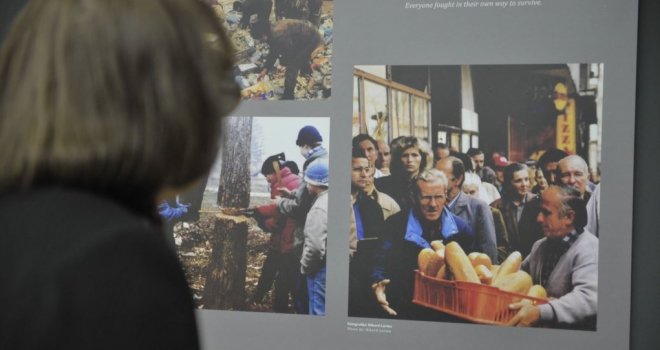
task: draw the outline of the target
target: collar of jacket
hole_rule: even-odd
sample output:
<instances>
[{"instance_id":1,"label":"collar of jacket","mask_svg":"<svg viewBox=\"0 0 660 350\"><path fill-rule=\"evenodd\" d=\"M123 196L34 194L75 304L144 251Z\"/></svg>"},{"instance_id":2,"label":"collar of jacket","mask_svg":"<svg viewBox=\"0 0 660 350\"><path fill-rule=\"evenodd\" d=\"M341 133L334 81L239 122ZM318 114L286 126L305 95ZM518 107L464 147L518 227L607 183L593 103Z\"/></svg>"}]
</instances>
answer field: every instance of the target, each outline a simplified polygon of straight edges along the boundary
<instances>
[{"instance_id":1,"label":"collar of jacket","mask_svg":"<svg viewBox=\"0 0 660 350\"><path fill-rule=\"evenodd\" d=\"M460 208L469 206L468 205L468 201L469 201L468 197L463 191L459 191L459 193L456 198L455 198L453 203L450 203L449 210L450 208L453 212L458 213L457 209Z\"/></svg>"},{"instance_id":2,"label":"collar of jacket","mask_svg":"<svg viewBox=\"0 0 660 350\"><path fill-rule=\"evenodd\" d=\"M421 224L418 219L414 214L413 210L411 207L408 216L406 231L404 239L413 243L423 248L431 248L430 244L422 236L423 232ZM448 239L452 236L458 233L458 227L453 217L447 208L445 206L442 211L439 223L443 239Z\"/></svg>"},{"instance_id":3,"label":"collar of jacket","mask_svg":"<svg viewBox=\"0 0 660 350\"><path fill-rule=\"evenodd\" d=\"M530 192L528 192L523 199L522 203L523 207L536 197L536 195ZM517 207L512 201L507 198L505 201L503 197L503 199L504 205L509 208L517 209Z\"/></svg>"},{"instance_id":4,"label":"collar of jacket","mask_svg":"<svg viewBox=\"0 0 660 350\"><path fill-rule=\"evenodd\" d=\"M322 157L326 158L328 157L328 153L326 149L322 146L316 146L316 147L309 151L306 156L305 155L306 160L303 165L303 174L307 168L310 163L317 159Z\"/></svg>"}]
</instances>

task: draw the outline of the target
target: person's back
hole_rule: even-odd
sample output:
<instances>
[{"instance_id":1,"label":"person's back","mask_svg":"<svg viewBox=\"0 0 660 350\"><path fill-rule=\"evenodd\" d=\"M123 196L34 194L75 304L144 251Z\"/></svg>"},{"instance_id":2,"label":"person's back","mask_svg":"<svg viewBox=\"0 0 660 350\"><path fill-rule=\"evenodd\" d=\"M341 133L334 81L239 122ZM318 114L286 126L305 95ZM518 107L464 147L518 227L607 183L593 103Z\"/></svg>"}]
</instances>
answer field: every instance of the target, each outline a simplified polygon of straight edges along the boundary
<instances>
[{"instance_id":1,"label":"person's back","mask_svg":"<svg viewBox=\"0 0 660 350\"><path fill-rule=\"evenodd\" d=\"M194 349L198 347L192 300L174 253L166 244L164 238L148 217L104 198L75 190L59 188L46 188L0 197L0 222L4 226L0 235L0 275L3 282L0 293L0 349L136 349L161 348Z\"/></svg>"},{"instance_id":2,"label":"person's back","mask_svg":"<svg viewBox=\"0 0 660 350\"><path fill-rule=\"evenodd\" d=\"M199 0L31 0L18 17L0 50L0 220L0 349L196 349L198 344L192 299L175 253L166 245L156 204L187 187L209 170L216 156L221 119L237 105L239 91L231 73L233 65L231 43L211 9Z\"/></svg>"}]
</instances>

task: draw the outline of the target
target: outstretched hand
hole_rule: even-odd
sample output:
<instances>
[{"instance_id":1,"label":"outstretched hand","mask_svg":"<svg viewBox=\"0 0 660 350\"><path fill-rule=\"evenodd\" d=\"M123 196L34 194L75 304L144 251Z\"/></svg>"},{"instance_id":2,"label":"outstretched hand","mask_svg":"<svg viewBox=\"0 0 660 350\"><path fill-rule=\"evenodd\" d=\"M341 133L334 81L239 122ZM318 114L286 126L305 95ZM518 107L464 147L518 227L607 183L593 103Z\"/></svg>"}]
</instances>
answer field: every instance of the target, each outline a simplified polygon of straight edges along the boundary
<instances>
[{"instance_id":1,"label":"outstretched hand","mask_svg":"<svg viewBox=\"0 0 660 350\"><path fill-rule=\"evenodd\" d=\"M292 191L291 191L285 187L280 187L277 189L280 196L286 198L291 198L292 194Z\"/></svg>"},{"instance_id":2,"label":"outstretched hand","mask_svg":"<svg viewBox=\"0 0 660 350\"><path fill-rule=\"evenodd\" d=\"M393 316L397 315L396 311L389 306L389 302L387 300L385 290L386 290L386 286L390 283L390 279L384 279L372 285L372 289L377 300L382 309L389 315Z\"/></svg>"},{"instance_id":3,"label":"outstretched hand","mask_svg":"<svg viewBox=\"0 0 660 350\"><path fill-rule=\"evenodd\" d=\"M514 310L519 310L517 314L511 319L507 325L510 326L527 327L532 326L536 324L540 318L540 311L538 307L528 302L523 301L515 303L509 305L509 309Z\"/></svg>"}]
</instances>

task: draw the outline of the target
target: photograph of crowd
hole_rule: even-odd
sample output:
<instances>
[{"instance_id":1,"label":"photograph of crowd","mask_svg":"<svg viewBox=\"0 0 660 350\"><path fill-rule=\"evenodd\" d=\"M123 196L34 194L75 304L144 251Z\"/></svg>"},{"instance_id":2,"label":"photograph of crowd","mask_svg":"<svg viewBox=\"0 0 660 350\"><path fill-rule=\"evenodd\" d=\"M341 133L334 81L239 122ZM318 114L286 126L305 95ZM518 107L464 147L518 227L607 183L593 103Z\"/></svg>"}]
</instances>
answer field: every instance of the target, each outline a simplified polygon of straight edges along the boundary
<instances>
[{"instance_id":1,"label":"photograph of crowd","mask_svg":"<svg viewBox=\"0 0 660 350\"><path fill-rule=\"evenodd\" d=\"M321 315L325 315L325 268L328 198L328 180L329 118L269 117L225 117L218 157L208 177L189 190L160 203L159 212L165 223L167 233L181 260L197 307L202 309L252 311Z\"/></svg>"},{"instance_id":2,"label":"photograph of crowd","mask_svg":"<svg viewBox=\"0 0 660 350\"><path fill-rule=\"evenodd\" d=\"M333 0L204 0L210 4L226 27L236 51L237 65L235 69L236 79L242 90L242 99L259 100L298 100L325 99L331 95L332 75L332 63L333 13L334 5Z\"/></svg>"},{"instance_id":3,"label":"photograph of crowd","mask_svg":"<svg viewBox=\"0 0 660 350\"><path fill-rule=\"evenodd\" d=\"M349 316L416 320L595 330L597 317L601 145L603 64L537 64L531 65L381 66L355 66L354 73L353 132L351 170L351 222L349 236Z\"/></svg>"}]
</instances>

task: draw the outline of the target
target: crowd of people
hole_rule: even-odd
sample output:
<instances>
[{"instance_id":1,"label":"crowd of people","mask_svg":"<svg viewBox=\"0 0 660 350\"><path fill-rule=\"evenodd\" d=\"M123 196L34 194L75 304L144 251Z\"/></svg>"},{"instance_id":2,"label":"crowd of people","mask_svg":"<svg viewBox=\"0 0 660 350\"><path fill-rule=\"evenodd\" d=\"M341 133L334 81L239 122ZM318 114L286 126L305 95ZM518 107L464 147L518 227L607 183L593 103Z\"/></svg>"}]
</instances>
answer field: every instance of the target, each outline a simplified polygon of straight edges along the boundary
<instances>
[{"instance_id":1,"label":"crowd of people","mask_svg":"<svg viewBox=\"0 0 660 350\"><path fill-rule=\"evenodd\" d=\"M544 151L539 158L522 163L509 161L503 154L495 151L489 159L483 150L473 148L463 154L440 143L431 149L425 140L410 136L398 137L387 144L363 133L353 137L351 185L351 226L349 238L350 260L349 297L349 315L364 317L392 317L405 319L458 321L451 316L412 304L413 285L418 253L433 241L456 242L467 252L483 252L496 264L517 250L524 257L522 268L532 276L534 284L540 284L548 291L549 303L544 305L512 304L510 308L519 310L510 324L522 326L539 325L577 329L595 329L597 309L597 286L600 185L590 181L590 170L583 158L553 148Z\"/></svg>"}]
</instances>

